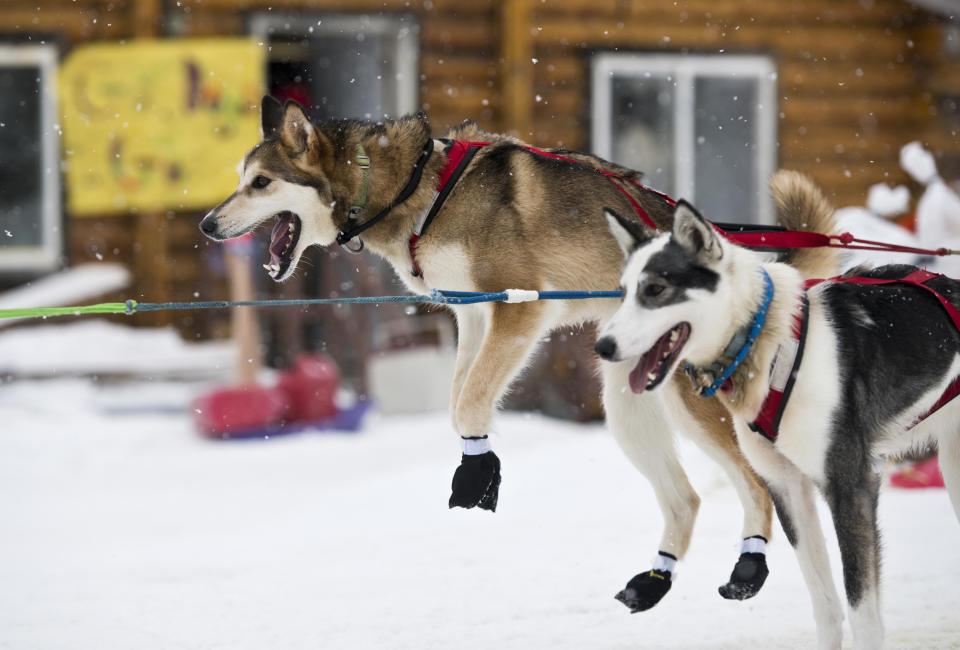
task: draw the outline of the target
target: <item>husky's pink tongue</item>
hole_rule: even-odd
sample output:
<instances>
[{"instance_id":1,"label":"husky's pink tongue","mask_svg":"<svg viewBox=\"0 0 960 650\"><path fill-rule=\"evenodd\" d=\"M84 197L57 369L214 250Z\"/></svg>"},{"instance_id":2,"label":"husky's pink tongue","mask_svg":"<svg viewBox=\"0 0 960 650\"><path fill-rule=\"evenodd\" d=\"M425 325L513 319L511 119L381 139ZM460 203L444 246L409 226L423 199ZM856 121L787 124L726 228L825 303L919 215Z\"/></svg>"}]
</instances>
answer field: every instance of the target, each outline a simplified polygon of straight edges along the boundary
<instances>
[{"instance_id":1,"label":"husky's pink tongue","mask_svg":"<svg viewBox=\"0 0 960 650\"><path fill-rule=\"evenodd\" d=\"M629 384L632 391L637 394L644 392L648 384L651 382L650 373L656 369L664 354L670 347L670 331L659 339L651 349L641 356L635 368L629 375Z\"/></svg>"},{"instance_id":2,"label":"husky's pink tongue","mask_svg":"<svg viewBox=\"0 0 960 650\"><path fill-rule=\"evenodd\" d=\"M282 255L288 246L293 236L290 226L293 222L294 216L292 212L282 212L278 217L271 234L271 243L269 247L270 259L271 264L278 264Z\"/></svg>"}]
</instances>

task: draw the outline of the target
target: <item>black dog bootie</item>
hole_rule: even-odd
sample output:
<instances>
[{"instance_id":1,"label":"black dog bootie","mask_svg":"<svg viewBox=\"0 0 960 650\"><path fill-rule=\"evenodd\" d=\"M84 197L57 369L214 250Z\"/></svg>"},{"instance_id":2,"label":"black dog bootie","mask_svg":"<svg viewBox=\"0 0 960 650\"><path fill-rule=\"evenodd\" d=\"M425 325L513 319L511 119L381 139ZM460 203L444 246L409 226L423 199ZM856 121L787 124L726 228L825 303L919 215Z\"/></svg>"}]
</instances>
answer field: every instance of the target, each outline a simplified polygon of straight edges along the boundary
<instances>
[{"instance_id":1,"label":"black dog bootie","mask_svg":"<svg viewBox=\"0 0 960 650\"><path fill-rule=\"evenodd\" d=\"M477 507L492 511L496 510L501 479L500 468L500 461L493 451L488 451L482 454L472 455L463 454L460 466L456 469L452 482L452 492L448 504L450 508L458 507L469 508Z\"/></svg>"},{"instance_id":2,"label":"black dog bootie","mask_svg":"<svg viewBox=\"0 0 960 650\"><path fill-rule=\"evenodd\" d=\"M670 589L672 575L670 571L653 569L637 575L629 581L626 587L614 597L625 605L634 613L650 609L660 601Z\"/></svg>"},{"instance_id":3,"label":"black dog bootie","mask_svg":"<svg viewBox=\"0 0 960 650\"><path fill-rule=\"evenodd\" d=\"M741 554L732 572L728 583L720 586L718 590L721 596L726 599L737 600L749 599L757 594L763 585L769 573L764 553L745 552Z\"/></svg>"}]
</instances>

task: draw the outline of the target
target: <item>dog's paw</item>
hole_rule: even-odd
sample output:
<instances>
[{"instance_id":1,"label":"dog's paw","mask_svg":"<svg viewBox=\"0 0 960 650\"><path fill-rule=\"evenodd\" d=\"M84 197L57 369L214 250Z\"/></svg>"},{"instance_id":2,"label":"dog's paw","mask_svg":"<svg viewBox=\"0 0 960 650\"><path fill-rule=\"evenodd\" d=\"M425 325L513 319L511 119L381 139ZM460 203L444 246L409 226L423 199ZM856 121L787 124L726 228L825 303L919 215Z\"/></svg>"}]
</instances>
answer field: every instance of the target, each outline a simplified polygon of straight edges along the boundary
<instances>
[{"instance_id":1,"label":"dog's paw","mask_svg":"<svg viewBox=\"0 0 960 650\"><path fill-rule=\"evenodd\" d=\"M757 594L763 585L769 573L764 553L742 553L739 558L732 572L728 583L720 586L718 590L721 596L726 599L737 600L743 600L751 598Z\"/></svg>"},{"instance_id":2,"label":"dog's paw","mask_svg":"<svg viewBox=\"0 0 960 650\"><path fill-rule=\"evenodd\" d=\"M460 466L456 469L452 482L452 492L448 504L450 508L458 507L469 508L477 507L492 511L496 510L501 479L500 468L500 460L492 450L485 453L474 455L463 455Z\"/></svg>"},{"instance_id":3,"label":"dog's paw","mask_svg":"<svg viewBox=\"0 0 960 650\"><path fill-rule=\"evenodd\" d=\"M662 571L652 570L637 575L629 581L626 587L614 597L625 605L634 613L650 609L660 601L671 588L671 571Z\"/></svg>"}]
</instances>

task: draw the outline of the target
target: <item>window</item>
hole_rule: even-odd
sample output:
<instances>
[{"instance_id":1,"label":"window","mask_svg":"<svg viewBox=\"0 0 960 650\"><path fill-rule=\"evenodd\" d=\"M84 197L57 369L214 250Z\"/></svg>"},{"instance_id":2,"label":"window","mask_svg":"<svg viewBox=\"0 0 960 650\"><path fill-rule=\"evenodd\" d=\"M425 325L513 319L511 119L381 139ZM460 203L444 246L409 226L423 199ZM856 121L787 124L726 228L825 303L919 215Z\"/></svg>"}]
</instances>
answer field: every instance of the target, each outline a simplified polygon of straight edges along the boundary
<instances>
[{"instance_id":1,"label":"window","mask_svg":"<svg viewBox=\"0 0 960 650\"><path fill-rule=\"evenodd\" d=\"M715 221L771 223L774 218L767 182L775 170L776 148L776 74L772 60L764 56L715 55L615 54L597 54L592 65L592 138L594 153L645 173L648 184L672 196L691 200L705 215Z\"/></svg>"},{"instance_id":2,"label":"window","mask_svg":"<svg viewBox=\"0 0 960 650\"><path fill-rule=\"evenodd\" d=\"M410 16L326 15L285 15L259 14L252 19L252 32L270 44L268 82L272 93L283 99L297 99L310 110L312 117L320 119L349 117L370 120L398 117L417 110L418 67L418 25Z\"/></svg>"},{"instance_id":3,"label":"window","mask_svg":"<svg viewBox=\"0 0 960 650\"><path fill-rule=\"evenodd\" d=\"M37 272L52 270L58 265L62 250L61 233L60 175L55 93L56 49L51 46L0 46L0 271Z\"/></svg>"}]
</instances>

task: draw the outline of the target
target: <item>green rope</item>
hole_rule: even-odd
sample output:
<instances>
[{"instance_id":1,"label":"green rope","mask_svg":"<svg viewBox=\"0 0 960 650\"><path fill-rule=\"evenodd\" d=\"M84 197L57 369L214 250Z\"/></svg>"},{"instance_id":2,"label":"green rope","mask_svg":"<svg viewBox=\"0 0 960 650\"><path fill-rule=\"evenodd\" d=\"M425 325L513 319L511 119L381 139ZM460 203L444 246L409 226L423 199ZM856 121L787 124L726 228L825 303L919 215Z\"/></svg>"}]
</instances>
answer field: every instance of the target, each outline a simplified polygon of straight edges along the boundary
<instances>
[{"instance_id":1,"label":"green rope","mask_svg":"<svg viewBox=\"0 0 960 650\"><path fill-rule=\"evenodd\" d=\"M43 318L55 316L65 316L87 314L112 314L128 312L128 304L123 302L114 302L82 306L20 308L0 309L0 319L17 318ZM133 309L137 308L136 303L131 300Z\"/></svg>"}]
</instances>

